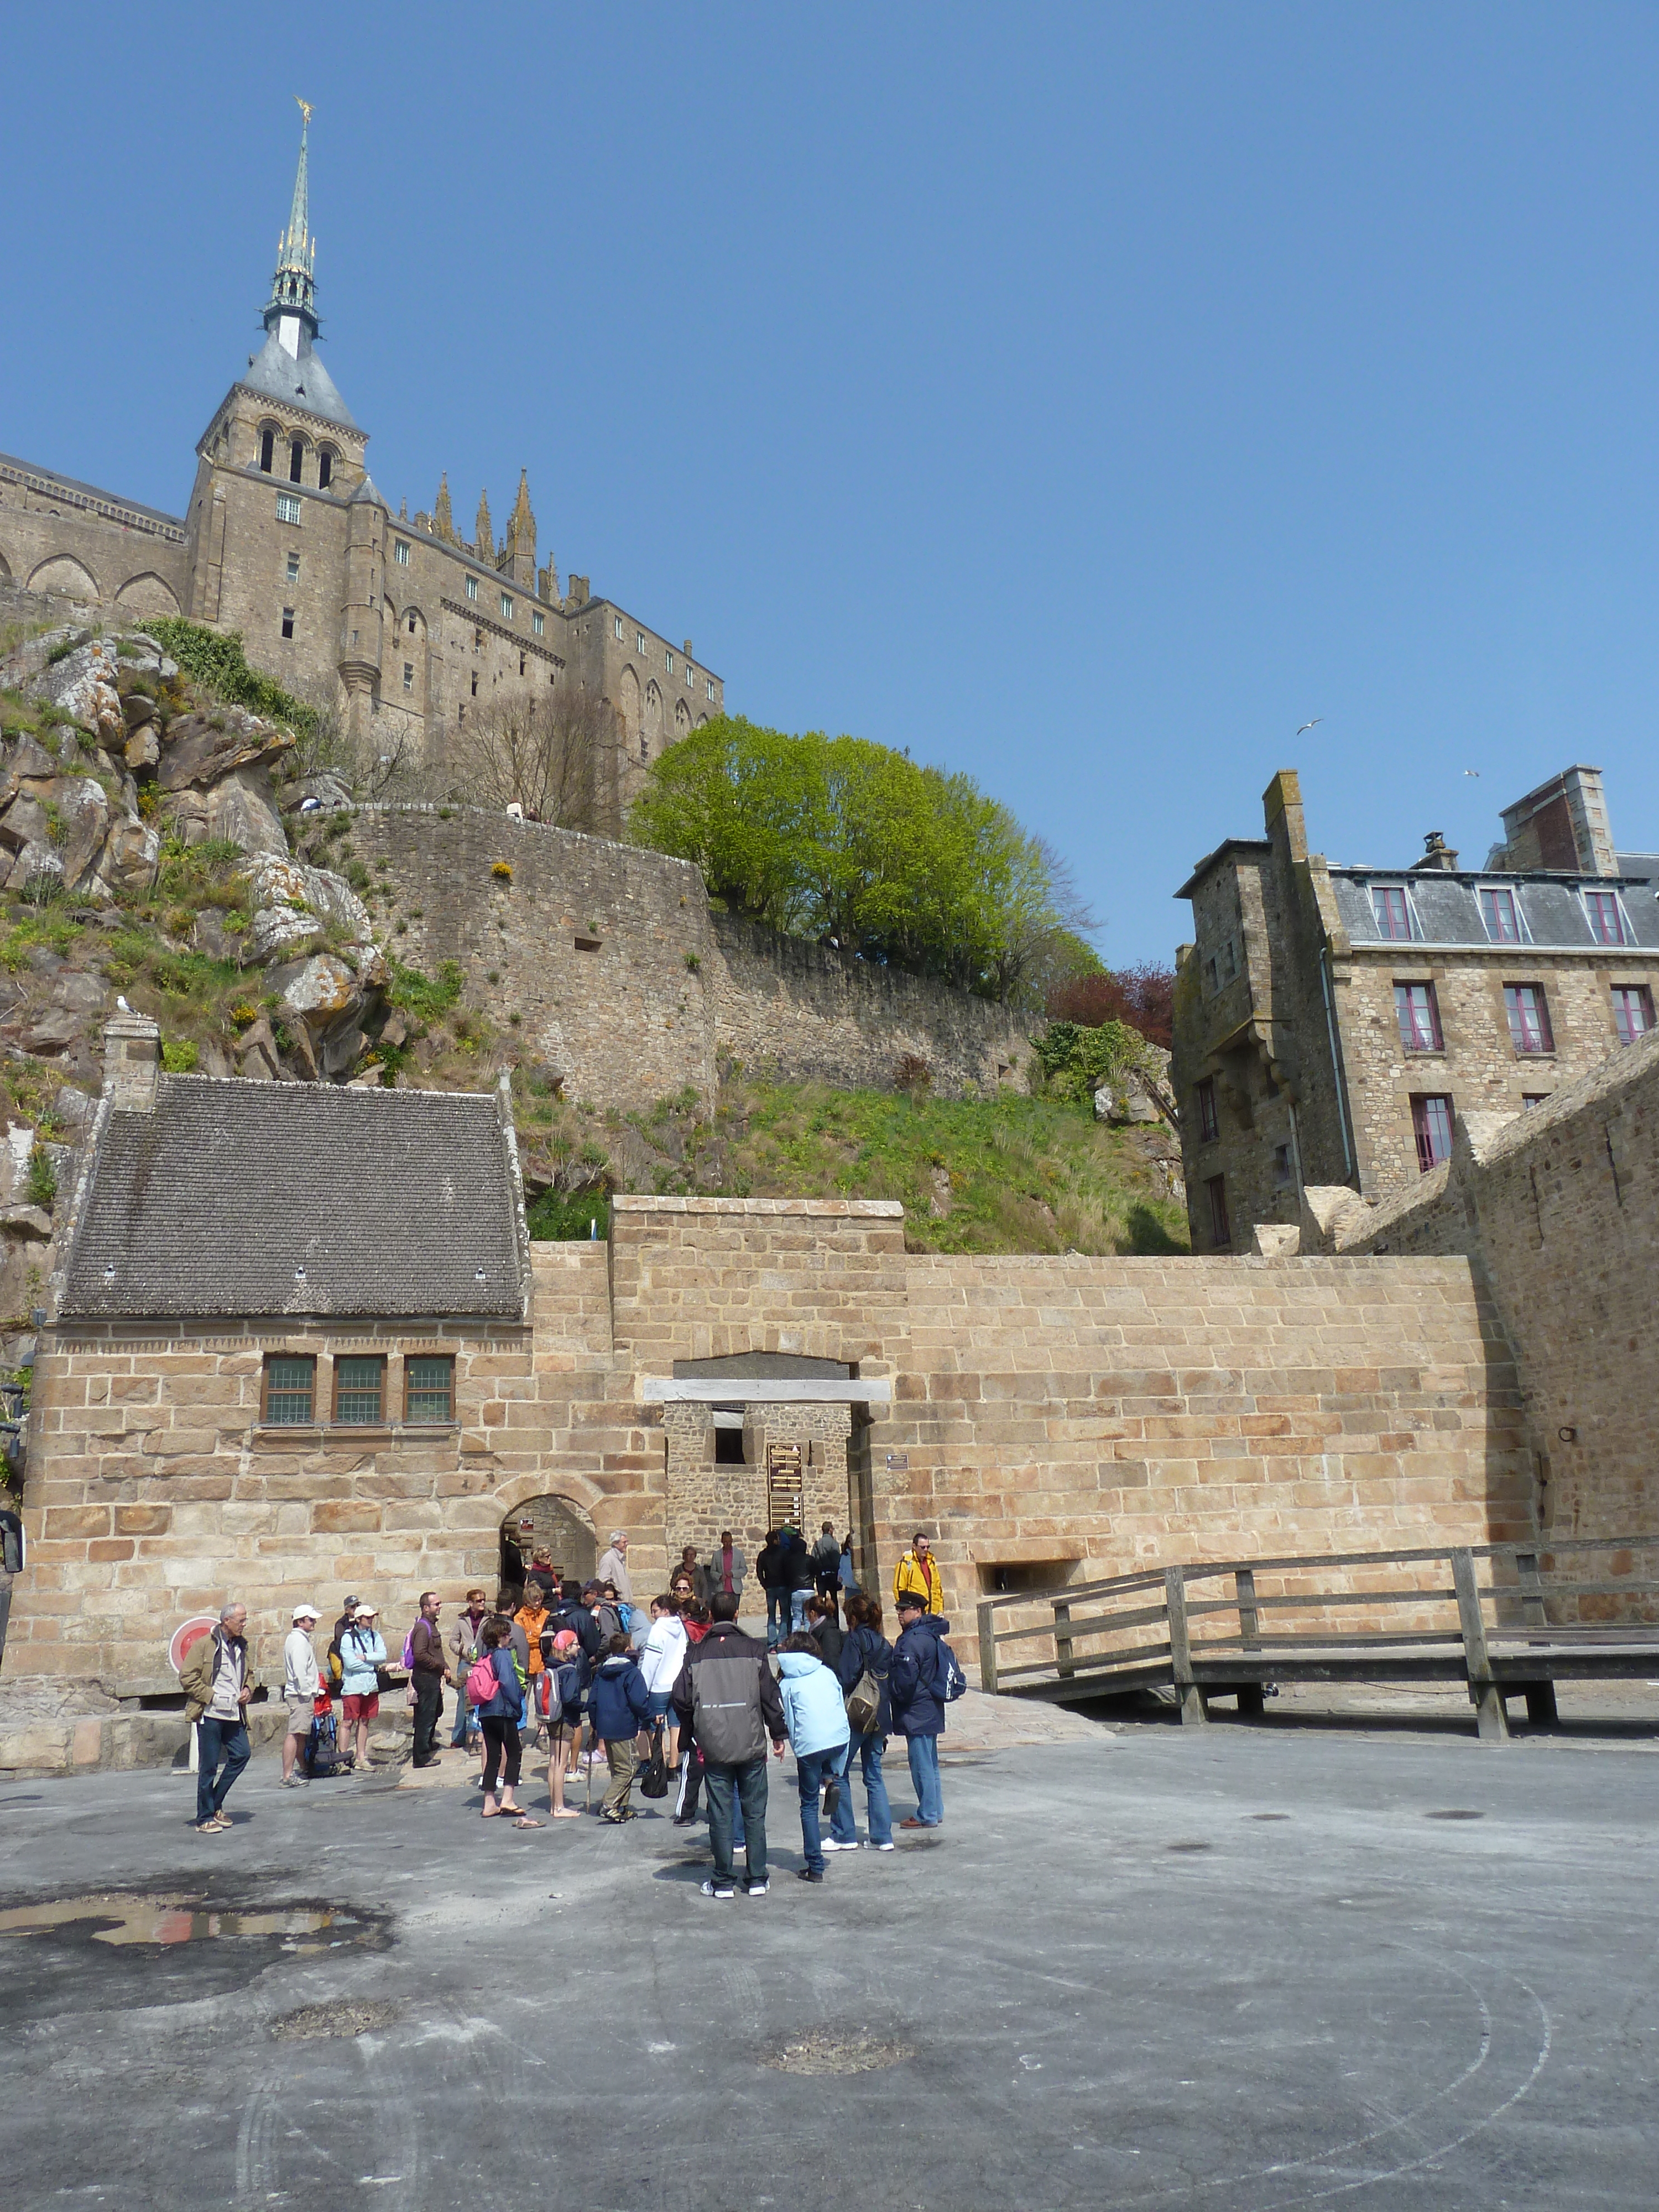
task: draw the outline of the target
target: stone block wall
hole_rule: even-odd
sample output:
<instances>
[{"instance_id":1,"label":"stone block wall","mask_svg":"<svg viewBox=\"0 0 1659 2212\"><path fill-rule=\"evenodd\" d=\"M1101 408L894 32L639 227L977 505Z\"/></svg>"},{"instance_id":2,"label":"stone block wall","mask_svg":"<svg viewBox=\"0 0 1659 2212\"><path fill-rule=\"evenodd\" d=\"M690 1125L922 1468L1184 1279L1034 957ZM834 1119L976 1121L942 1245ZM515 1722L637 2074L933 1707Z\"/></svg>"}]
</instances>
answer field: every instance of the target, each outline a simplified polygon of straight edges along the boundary
<instances>
[{"instance_id":1,"label":"stone block wall","mask_svg":"<svg viewBox=\"0 0 1659 2212\"><path fill-rule=\"evenodd\" d=\"M373 868L386 861L404 934L394 939L399 957L434 972L443 959L459 961L476 994L503 1013L519 1012L521 1043L562 1078L566 1096L629 1109L690 1086L712 1099L722 1057L787 1079L888 1087L904 1054L926 1060L943 1095L975 1095L1025 1080L1030 1038L1007 1010L927 977L843 961L834 952L710 910L700 873L692 864L605 840L474 810L360 809L352 843ZM497 860L512 867L511 884L491 875Z\"/></svg>"},{"instance_id":2,"label":"stone block wall","mask_svg":"<svg viewBox=\"0 0 1659 2212\"><path fill-rule=\"evenodd\" d=\"M701 1557L713 1550L722 1530L729 1528L752 1563L768 1532L768 1447L775 1442L801 1446L802 1526L811 1542L825 1518L834 1522L838 1538L848 1526L848 1442L852 1431L851 1410L845 1405L776 1403L750 1408L743 1431L744 1464L716 1464L710 1407L702 1404L670 1402L662 1412L666 1482L666 1550L671 1562L677 1561L685 1543L696 1544Z\"/></svg>"},{"instance_id":3,"label":"stone block wall","mask_svg":"<svg viewBox=\"0 0 1659 2212\"><path fill-rule=\"evenodd\" d=\"M1659 1477L1651 1442L1653 1391L1659 1387L1659 1334L1653 1324L1652 1271L1659 1236L1659 1032L1627 1048L1547 1103L1491 1129L1460 1128L1453 1158L1430 1190L1343 1227L1354 1249L1397 1255L1468 1253L1515 1348L1525 1389L1524 1412L1538 1485L1540 1530L1562 1537L1659 1535ZM1606 1579L1608 1559L1580 1563L1583 1579ZM1649 1554L1643 1572L1659 1575L1659 1556Z\"/></svg>"}]
</instances>

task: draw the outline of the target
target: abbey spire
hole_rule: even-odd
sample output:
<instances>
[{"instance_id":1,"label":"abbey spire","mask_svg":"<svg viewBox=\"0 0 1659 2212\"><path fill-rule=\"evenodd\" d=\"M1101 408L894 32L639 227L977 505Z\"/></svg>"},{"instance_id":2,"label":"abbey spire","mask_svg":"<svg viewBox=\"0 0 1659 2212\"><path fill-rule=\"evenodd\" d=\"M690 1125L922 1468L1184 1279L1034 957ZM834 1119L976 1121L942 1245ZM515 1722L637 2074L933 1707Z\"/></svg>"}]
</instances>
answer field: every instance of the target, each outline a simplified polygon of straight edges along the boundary
<instances>
[{"instance_id":1,"label":"abbey spire","mask_svg":"<svg viewBox=\"0 0 1659 2212\"><path fill-rule=\"evenodd\" d=\"M268 331L276 332L288 353L298 356L301 325L312 340L318 335L318 319L315 309L314 262L315 243L308 228L308 127L312 107L306 100L298 100L302 115L301 138L289 225L280 237L271 296L263 316Z\"/></svg>"}]
</instances>

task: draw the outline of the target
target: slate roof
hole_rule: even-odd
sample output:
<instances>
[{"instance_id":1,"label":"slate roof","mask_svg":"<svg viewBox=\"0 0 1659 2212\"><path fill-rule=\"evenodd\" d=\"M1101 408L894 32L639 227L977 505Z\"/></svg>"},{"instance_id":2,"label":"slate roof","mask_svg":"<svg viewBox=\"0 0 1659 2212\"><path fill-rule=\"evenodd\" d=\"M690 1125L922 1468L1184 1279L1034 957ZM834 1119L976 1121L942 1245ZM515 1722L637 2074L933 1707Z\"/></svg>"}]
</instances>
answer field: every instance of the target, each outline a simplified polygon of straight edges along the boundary
<instances>
[{"instance_id":1,"label":"slate roof","mask_svg":"<svg viewBox=\"0 0 1659 2212\"><path fill-rule=\"evenodd\" d=\"M1480 875L1426 871L1340 870L1331 869L1331 882L1342 925L1356 945L1388 942L1377 924L1370 889L1377 881L1407 886L1418 935L1425 943L1483 946L1491 942L1479 908L1478 890L1485 884L1511 890L1529 944L1542 947L1594 950L1616 957L1618 949L1596 943L1580 896L1583 890L1617 890L1631 931L1631 950L1659 950L1659 902L1651 883L1638 876L1605 878L1496 872Z\"/></svg>"},{"instance_id":2,"label":"slate roof","mask_svg":"<svg viewBox=\"0 0 1659 2212\"><path fill-rule=\"evenodd\" d=\"M283 401L350 429L357 427L301 325L297 359L283 347L274 330L239 383L253 392Z\"/></svg>"},{"instance_id":3,"label":"slate roof","mask_svg":"<svg viewBox=\"0 0 1659 2212\"><path fill-rule=\"evenodd\" d=\"M523 1311L517 1188L492 1096L411 1092L162 1075L155 1112L112 1112L96 1155L93 1182L70 1255L59 1312L67 1318L521 1316Z\"/></svg>"}]
</instances>

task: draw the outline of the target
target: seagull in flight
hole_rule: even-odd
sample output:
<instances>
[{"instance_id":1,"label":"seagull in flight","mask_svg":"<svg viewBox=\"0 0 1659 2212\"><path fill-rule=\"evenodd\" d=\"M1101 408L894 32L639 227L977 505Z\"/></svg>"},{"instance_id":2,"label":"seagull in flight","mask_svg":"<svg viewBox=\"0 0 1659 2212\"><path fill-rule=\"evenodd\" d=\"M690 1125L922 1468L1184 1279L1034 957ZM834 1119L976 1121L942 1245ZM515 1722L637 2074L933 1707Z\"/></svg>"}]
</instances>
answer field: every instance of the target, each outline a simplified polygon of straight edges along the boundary
<instances>
[{"instance_id":1,"label":"seagull in flight","mask_svg":"<svg viewBox=\"0 0 1659 2212\"><path fill-rule=\"evenodd\" d=\"M1325 718L1318 717L1299 727L1295 736L1298 737L1302 734L1317 726Z\"/></svg>"},{"instance_id":2,"label":"seagull in flight","mask_svg":"<svg viewBox=\"0 0 1659 2212\"><path fill-rule=\"evenodd\" d=\"M1466 777L1473 777L1478 780L1480 775L1480 771L1466 769L1463 772Z\"/></svg>"}]
</instances>

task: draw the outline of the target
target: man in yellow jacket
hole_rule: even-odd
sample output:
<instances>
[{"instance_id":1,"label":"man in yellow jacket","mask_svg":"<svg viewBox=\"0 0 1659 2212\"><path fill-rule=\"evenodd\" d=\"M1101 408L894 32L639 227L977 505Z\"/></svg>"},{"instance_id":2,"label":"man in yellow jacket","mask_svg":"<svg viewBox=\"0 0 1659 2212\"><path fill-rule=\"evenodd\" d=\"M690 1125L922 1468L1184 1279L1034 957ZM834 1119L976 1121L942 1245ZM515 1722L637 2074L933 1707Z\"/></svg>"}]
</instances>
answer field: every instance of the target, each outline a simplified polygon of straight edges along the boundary
<instances>
[{"instance_id":1,"label":"man in yellow jacket","mask_svg":"<svg viewBox=\"0 0 1659 2212\"><path fill-rule=\"evenodd\" d=\"M922 1599L927 1613L938 1614L943 1612L942 1584L937 1564L931 1553L927 1536L919 1532L914 1537L912 1548L902 1557L896 1568L893 1588L895 1607L906 1592L912 1592Z\"/></svg>"}]
</instances>

